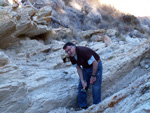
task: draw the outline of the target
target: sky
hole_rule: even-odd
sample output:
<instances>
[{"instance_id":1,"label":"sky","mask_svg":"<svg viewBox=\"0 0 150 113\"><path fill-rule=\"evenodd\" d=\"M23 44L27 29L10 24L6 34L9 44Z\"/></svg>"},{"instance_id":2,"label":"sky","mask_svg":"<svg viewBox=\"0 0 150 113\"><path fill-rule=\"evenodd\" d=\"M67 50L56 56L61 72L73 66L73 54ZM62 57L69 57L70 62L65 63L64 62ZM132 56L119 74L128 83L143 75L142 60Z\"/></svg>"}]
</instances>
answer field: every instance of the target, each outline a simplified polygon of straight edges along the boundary
<instances>
[{"instance_id":1,"label":"sky","mask_svg":"<svg viewBox=\"0 0 150 113\"><path fill-rule=\"evenodd\" d=\"M117 9L123 12L133 14L133 15L142 17L145 16L150 16L150 0L98 0L103 4L111 5L113 6Z\"/></svg>"},{"instance_id":2,"label":"sky","mask_svg":"<svg viewBox=\"0 0 150 113\"><path fill-rule=\"evenodd\" d=\"M148 16L150 17L150 0L98 0L101 4L105 4L114 6L114 7L122 12L132 14L136 16L141 16L139 17ZM82 8L77 4L75 4L73 3L76 8L77 6L77 10L78 9ZM11 3L12 3L12 0L7 0ZM17 0L20 1L22 0Z\"/></svg>"}]
</instances>

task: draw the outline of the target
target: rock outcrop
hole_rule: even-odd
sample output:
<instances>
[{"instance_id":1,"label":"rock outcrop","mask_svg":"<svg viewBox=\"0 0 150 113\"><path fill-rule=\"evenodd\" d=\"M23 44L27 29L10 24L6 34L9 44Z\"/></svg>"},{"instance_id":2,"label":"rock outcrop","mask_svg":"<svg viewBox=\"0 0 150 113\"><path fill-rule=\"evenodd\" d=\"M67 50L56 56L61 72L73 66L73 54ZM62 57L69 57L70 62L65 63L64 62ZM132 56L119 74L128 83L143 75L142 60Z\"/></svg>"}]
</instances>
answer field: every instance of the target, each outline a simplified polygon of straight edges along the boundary
<instances>
[{"instance_id":1,"label":"rock outcrop","mask_svg":"<svg viewBox=\"0 0 150 113\"><path fill-rule=\"evenodd\" d=\"M136 37L135 34L139 32L138 30L134 32L129 32L126 34L116 35L120 32L115 29L101 29L96 26L91 25L90 29L87 29L83 31L81 27L82 23L88 23L87 26L89 26L91 21L97 22L99 25L99 18L102 16L97 13L94 17L89 15L94 15L90 8L86 7L87 2L84 7L80 12L74 9L70 9L76 6L70 5L72 1L68 1L57 0L58 2L54 0L48 2L51 3L36 10L30 6L25 6L19 7L19 4L15 4L11 5L1 0L0 15L0 56L0 113L64 113L68 112L75 113L77 112L82 113L100 112L101 113L139 113L144 112L148 113L150 110L149 99L150 83L150 40L144 34L140 33L141 37ZM102 102L97 105L92 105L92 98L91 87L88 91L88 109L78 111L76 108L78 107L77 102L77 93L79 78L75 68L70 63L67 56L62 48L66 41L72 41L77 45L90 47L100 55L103 65L102 101ZM56 13L61 14L54 17L60 17L64 14L63 20L65 18L64 23L67 24L69 23L68 28L65 28L60 25L59 26L52 23L52 18ZM79 21L79 18L75 18L78 16L80 17L83 12L85 18ZM74 14L74 18L67 23L67 19ZM73 0L73 3L84 4L76 2ZM130 34L134 34L133 38ZM65 16L69 13L68 17ZM91 29L92 28L98 28L96 29ZM121 36L123 37L116 37Z\"/></svg>"},{"instance_id":2,"label":"rock outcrop","mask_svg":"<svg viewBox=\"0 0 150 113\"><path fill-rule=\"evenodd\" d=\"M32 7L28 6L26 6L21 8L20 9L18 4L13 4L15 5L12 5L5 7L0 10L1 19L0 28L1 28L0 35L0 47L3 48L8 47L12 43L16 41L19 36L24 36L33 37L47 32L51 30L50 29L47 25L48 23L51 19L51 15L52 11L51 7L45 7L39 10L38 12L33 9Z\"/></svg>"}]
</instances>

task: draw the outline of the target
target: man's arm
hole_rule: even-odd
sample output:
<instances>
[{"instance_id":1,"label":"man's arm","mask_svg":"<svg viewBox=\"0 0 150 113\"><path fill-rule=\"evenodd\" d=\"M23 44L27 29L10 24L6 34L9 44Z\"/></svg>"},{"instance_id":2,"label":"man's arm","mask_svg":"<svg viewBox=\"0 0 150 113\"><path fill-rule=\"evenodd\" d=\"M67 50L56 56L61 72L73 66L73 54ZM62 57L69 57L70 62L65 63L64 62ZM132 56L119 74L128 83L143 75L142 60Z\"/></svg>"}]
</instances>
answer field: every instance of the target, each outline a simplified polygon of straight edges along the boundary
<instances>
[{"instance_id":1,"label":"man's arm","mask_svg":"<svg viewBox=\"0 0 150 113\"><path fill-rule=\"evenodd\" d=\"M95 59L92 64L93 66L92 77L91 75L90 82L91 84L95 82L96 80L96 74L98 67L98 63Z\"/></svg>"},{"instance_id":2,"label":"man's arm","mask_svg":"<svg viewBox=\"0 0 150 113\"><path fill-rule=\"evenodd\" d=\"M95 59L92 64L93 66L93 68L92 75L96 75L96 74L98 67L98 63Z\"/></svg>"},{"instance_id":3,"label":"man's arm","mask_svg":"<svg viewBox=\"0 0 150 113\"><path fill-rule=\"evenodd\" d=\"M82 85L85 89L87 87L87 83L84 81L83 74L81 67L77 65L77 68L76 66L78 74L81 80Z\"/></svg>"},{"instance_id":4,"label":"man's arm","mask_svg":"<svg viewBox=\"0 0 150 113\"><path fill-rule=\"evenodd\" d=\"M84 81L83 77L83 73L81 67L77 65L77 68L76 66L78 74L81 80L82 83Z\"/></svg>"}]
</instances>

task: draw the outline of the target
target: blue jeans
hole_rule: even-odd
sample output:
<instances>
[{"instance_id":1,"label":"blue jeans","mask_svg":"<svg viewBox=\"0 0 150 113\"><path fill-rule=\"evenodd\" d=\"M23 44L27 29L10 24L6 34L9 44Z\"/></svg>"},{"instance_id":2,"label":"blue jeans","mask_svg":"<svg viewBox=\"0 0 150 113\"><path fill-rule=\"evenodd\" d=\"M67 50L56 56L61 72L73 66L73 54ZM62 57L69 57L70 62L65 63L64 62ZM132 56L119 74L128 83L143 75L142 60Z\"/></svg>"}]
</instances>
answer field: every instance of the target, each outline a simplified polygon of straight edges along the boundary
<instances>
[{"instance_id":1,"label":"blue jeans","mask_svg":"<svg viewBox=\"0 0 150 113\"><path fill-rule=\"evenodd\" d=\"M101 90L102 78L102 74L103 66L102 68L102 63L101 60L98 64L98 67L96 75L96 80L92 85L93 102L93 104L99 104L97 103L101 102ZM78 91L78 103L79 107L87 107L87 102L86 97L87 99L87 93L81 91L81 90L83 87L81 81L79 82ZM86 91L89 87L90 85L90 78L92 74L93 69L92 67L90 68L84 68L83 66L83 77L85 81L86 79L87 85Z\"/></svg>"}]
</instances>

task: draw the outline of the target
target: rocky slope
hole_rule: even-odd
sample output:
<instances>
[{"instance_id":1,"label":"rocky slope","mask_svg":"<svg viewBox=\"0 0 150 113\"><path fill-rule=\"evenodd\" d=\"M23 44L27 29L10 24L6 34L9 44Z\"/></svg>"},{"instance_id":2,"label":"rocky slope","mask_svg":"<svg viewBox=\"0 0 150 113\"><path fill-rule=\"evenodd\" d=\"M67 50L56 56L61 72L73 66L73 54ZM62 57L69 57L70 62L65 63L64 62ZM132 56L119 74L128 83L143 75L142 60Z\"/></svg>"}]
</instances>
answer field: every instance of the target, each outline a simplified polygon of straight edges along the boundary
<instances>
[{"instance_id":1,"label":"rocky slope","mask_svg":"<svg viewBox=\"0 0 150 113\"><path fill-rule=\"evenodd\" d=\"M146 113L150 112L149 98L150 80L150 49L149 30L149 26L143 23L136 23L136 27L133 20L126 32L124 28L130 23L119 23L123 26L120 32L120 27L116 26L112 27L107 27L107 21L109 24L109 20L104 20L105 15L104 11L93 13L94 10L88 10L95 7L95 6L90 5L92 1L97 3L97 0L87 1L83 8L82 6L85 1L73 0L69 2L69 1L56 0L41 2L37 0L33 6L27 5L19 7L19 4L15 4L11 5L3 0L0 0L0 30L0 88L0 113L52 113L80 112L87 113L97 112L108 113L142 113L140 112ZM89 108L86 110L77 111L77 89L79 77L78 76L75 68L71 66L71 63L67 61L67 57L62 48L64 44L67 40L72 41L78 45L87 46L96 51L101 57L104 69L103 72L102 95L102 102L97 105L92 105L91 88L88 92L88 98ZM79 5L82 9L76 9L74 3ZM141 31L138 26L143 26ZM101 23L100 18L105 24L105 25ZM132 30L135 26L137 29ZM89 11L87 15L85 11ZM62 61L66 58L66 62ZM41 6L43 7L36 7Z\"/></svg>"}]
</instances>

